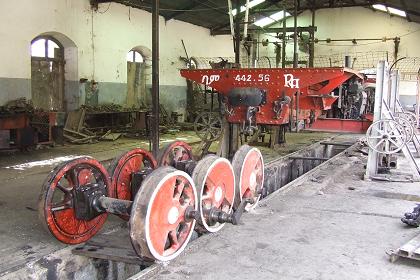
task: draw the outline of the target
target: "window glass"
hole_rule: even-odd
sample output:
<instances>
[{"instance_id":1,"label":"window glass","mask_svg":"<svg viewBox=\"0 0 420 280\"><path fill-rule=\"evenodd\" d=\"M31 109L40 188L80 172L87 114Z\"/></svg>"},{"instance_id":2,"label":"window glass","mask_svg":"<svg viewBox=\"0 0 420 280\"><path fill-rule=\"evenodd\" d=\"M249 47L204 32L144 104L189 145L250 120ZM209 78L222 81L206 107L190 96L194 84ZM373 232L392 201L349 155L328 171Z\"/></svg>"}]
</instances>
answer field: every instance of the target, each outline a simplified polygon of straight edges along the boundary
<instances>
[{"instance_id":1,"label":"window glass","mask_svg":"<svg viewBox=\"0 0 420 280\"><path fill-rule=\"evenodd\" d=\"M32 43L31 48L31 55L35 57L45 57L45 39L40 39Z\"/></svg>"},{"instance_id":2,"label":"window glass","mask_svg":"<svg viewBox=\"0 0 420 280\"><path fill-rule=\"evenodd\" d=\"M131 50L133 51L128 52L127 57L127 61L130 62L143 63L144 61L143 57L139 52L135 51Z\"/></svg>"},{"instance_id":3,"label":"window glass","mask_svg":"<svg viewBox=\"0 0 420 280\"><path fill-rule=\"evenodd\" d=\"M127 61L130 62L134 62L133 51L129 51L131 52L128 52L127 57Z\"/></svg>"},{"instance_id":4,"label":"window glass","mask_svg":"<svg viewBox=\"0 0 420 280\"><path fill-rule=\"evenodd\" d=\"M50 58L54 58L55 56L55 49L59 49L60 48L54 41L48 40L48 57Z\"/></svg>"},{"instance_id":5,"label":"window glass","mask_svg":"<svg viewBox=\"0 0 420 280\"><path fill-rule=\"evenodd\" d=\"M139 52L135 52L135 62L140 63L142 63L143 62L143 58L141 54Z\"/></svg>"}]
</instances>

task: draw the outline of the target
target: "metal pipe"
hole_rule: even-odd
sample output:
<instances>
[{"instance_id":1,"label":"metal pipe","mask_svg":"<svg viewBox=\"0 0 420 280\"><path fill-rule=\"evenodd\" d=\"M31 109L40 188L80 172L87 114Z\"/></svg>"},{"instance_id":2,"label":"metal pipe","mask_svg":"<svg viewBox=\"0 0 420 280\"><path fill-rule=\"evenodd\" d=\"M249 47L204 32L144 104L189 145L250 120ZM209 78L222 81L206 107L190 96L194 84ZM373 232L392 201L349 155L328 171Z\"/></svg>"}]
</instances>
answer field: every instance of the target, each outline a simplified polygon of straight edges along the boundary
<instances>
[{"instance_id":1,"label":"metal pipe","mask_svg":"<svg viewBox=\"0 0 420 280\"><path fill-rule=\"evenodd\" d=\"M229 16L230 26L232 38L234 38L235 34L234 27L234 22L233 15L232 11L233 11L232 5L232 1L230 0L228 0L228 4ZM237 13L238 15L238 10Z\"/></svg>"},{"instance_id":2,"label":"metal pipe","mask_svg":"<svg viewBox=\"0 0 420 280\"><path fill-rule=\"evenodd\" d=\"M235 34L234 38L235 42L235 63L239 64L240 62L240 45L241 41L240 34L240 15L239 17L240 12L240 8L241 4L240 5L240 0L236 0L236 7L237 13L235 17Z\"/></svg>"},{"instance_id":3,"label":"metal pipe","mask_svg":"<svg viewBox=\"0 0 420 280\"><path fill-rule=\"evenodd\" d=\"M248 33L248 28L249 12L249 0L246 0L246 5L245 16L244 33L244 40L246 40Z\"/></svg>"},{"instance_id":4,"label":"metal pipe","mask_svg":"<svg viewBox=\"0 0 420 280\"><path fill-rule=\"evenodd\" d=\"M314 29L311 33L310 31L310 44L309 61L309 67L313 68L314 66L314 58L315 50L314 52L315 42L315 32ZM315 16L316 10L314 9L312 9L312 23L311 23L314 28L315 25Z\"/></svg>"},{"instance_id":5,"label":"metal pipe","mask_svg":"<svg viewBox=\"0 0 420 280\"><path fill-rule=\"evenodd\" d=\"M93 207L100 212L105 212L113 214L118 215L130 216L133 202L128 200L124 200L107 197L102 196L94 200Z\"/></svg>"},{"instance_id":6,"label":"metal pipe","mask_svg":"<svg viewBox=\"0 0 420 280\"><path fill-rule=\"evenodd\" d=\"M294 46L293 63L293 67L296 68L298 67L298 56L297 49L298 51L297 33L297 16L298 9L297 4L297 0L294 0Z\"/></svg>"},{"instance_id":7,"label":"metal pipe","mask_svg":"<svg viewBox=\"0 0 420 280\"><path fill-rule=\"evenodd\" d=\"M152 116L152 150L155 157L158 157L159 147L159 90L159 0L154 0L152 7Z\"/></svg>"},{"instance_id":8,"label":"metal pipe","mask_svg":"<svg viewBox=\"0 0 420 280\"><path fill-rule=\"evenodd\" d=\"M285 11L285 7L283 4L283 24L282 29L283 27L282 33L283 31L282 49L282 68L285 68L286 66L286 24Z\"/></svg>"}]
</instances>

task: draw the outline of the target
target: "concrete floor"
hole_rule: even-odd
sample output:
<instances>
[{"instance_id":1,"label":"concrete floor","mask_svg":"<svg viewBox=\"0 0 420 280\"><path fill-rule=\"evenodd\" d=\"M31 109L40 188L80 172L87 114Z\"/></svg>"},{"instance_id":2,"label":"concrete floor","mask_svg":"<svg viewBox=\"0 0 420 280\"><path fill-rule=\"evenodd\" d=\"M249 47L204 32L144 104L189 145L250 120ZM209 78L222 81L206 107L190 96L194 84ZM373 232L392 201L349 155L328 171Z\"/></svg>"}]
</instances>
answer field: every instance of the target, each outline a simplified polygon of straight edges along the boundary
<instances>
[{"instance_id":1,"label":"concrete floor","mask_svg":"<svg viewBox=\"0 0 420 280\"><path fill-rule=\"evenodd\" d=\"M38 198L41 187L47 175L59 161L65 161L60 157L67 156L89 155L101 161L106 165L115 157L122 153L135 147L140 147L148 149L148 140L120 139L114 142L101 142L96 144L59 146L52 148L46 148L29 152L0 152L0 179L2 183L0 187L0 259L0 278L24 267L53 253L68 247L54 239L39 223L37 209ZM331 136L330 134L315 133L299 134L299 141L295 140L295 135L290 136L290 144L280 147L274 152L274 156L297 150L301 147ZM198 151L199 145L199 139L191 132L179 132L175 134L162 135L161 140L162 145L176 139L192 143L198 143L192 146ZM121 226L122 222L118 217L110 216L102 232L110 231ZM58 254L66 254L67 250ZM266 151L267 156L270 151ZM60 159L57 161L50 161Z\"/></svg>"},{"instance_id":2,"label":"concrete floor","mask_svg":"<svg viewBox=\"0 0 420 280\"><path fill-rule=\"evenodd\" d=\"M396 249L420 233L419 229L407 227L399 221L404 212L411 211L419 195L419 183L368 182L362 180L366 157L353 150L349 155L341 155L308 173L304 180L298 180L288 188L282 189L265 200L261 204L254 212L243 216L243 226L227 226L218 233L206 235L193 242L182 255L170 263L155 267L153 271L160 271L154 276L146 279L313 279L352 279L394 279L419 279L420 267L418 262L401 259L395 263L391 263L386 253L390 249Z\"/></svg>"}]
</instances>

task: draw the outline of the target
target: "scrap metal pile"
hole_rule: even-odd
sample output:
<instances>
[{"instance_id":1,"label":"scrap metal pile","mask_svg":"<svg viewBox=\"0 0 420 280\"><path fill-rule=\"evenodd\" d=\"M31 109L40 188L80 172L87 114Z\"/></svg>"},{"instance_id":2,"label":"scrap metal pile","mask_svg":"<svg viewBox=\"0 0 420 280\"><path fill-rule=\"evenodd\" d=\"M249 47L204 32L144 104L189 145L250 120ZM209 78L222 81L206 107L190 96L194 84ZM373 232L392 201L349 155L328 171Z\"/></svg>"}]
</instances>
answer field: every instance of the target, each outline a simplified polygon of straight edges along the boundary
<instances>
[{"instance_id":1,"label":"scrap metal pile","mask_svg":"<svg viewBox=\"0 0 420 280\"><path fill-rule=\"evenodd\" d=\"M244 145L237 151L231 163L226 159L211 154L197 162L193 158L191 147L183 142L174 142L162 150L157 161L147 150L134 149L115 159L107 170L101 163L90 157L81 157L64 163L57 167L50 173L43 186L39 202L39 212L42 223L46 226L51 234L60 241L69 244L79 244L92 238L102 227L106 220L108 213L114 214L129 222L130 239L136 253L142 258L148 260L168 261L175 258L184 250L194 231L201 233L218 231L227 223L237 224L242 213L256 206L262 192L264 177L264 165L262 156L258 149Z\"/></svg>"}]
</instances>

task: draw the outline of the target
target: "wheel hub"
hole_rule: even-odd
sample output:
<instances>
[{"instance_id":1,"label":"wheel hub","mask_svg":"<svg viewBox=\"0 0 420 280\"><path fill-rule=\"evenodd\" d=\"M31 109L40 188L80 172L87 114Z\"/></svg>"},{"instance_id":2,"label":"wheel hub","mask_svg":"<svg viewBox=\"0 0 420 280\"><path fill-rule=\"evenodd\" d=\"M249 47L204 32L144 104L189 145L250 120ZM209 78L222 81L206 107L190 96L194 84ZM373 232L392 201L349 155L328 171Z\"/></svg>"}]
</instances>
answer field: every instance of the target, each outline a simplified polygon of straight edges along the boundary
<instances>
[{"instance_id":1,"label":"wheel hub","mask_svg":"<svg viewBox=\"0 0 420 280\"><path fill-rule=\"evenodd\" d=\"M218 186L215 191L214 196L214 198L216 202L220 202L220 199L221 201L223 195L223 191L222 187Z\"/></svg>"},{"instance_id":2,"label":"wheel hub","mask_svg":"<svg viewBox=\"0 0 420 280\"><path fill-rule=\"evenodd\" d=\"M175 224L179 217L179 211L177 207L173 206L169 211L168 216L168 223L172 225Z\"/></svg>"}]
</instances>

